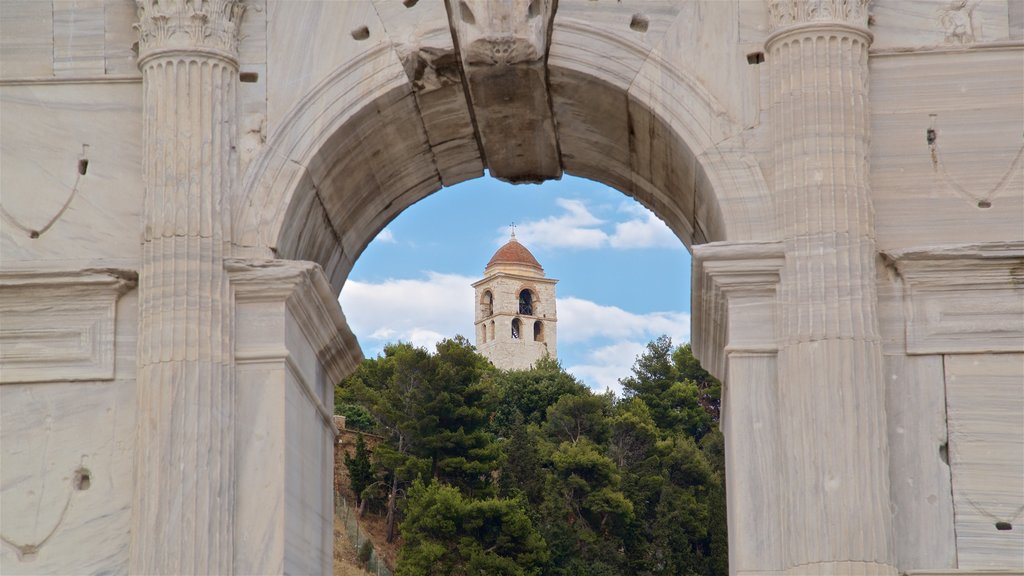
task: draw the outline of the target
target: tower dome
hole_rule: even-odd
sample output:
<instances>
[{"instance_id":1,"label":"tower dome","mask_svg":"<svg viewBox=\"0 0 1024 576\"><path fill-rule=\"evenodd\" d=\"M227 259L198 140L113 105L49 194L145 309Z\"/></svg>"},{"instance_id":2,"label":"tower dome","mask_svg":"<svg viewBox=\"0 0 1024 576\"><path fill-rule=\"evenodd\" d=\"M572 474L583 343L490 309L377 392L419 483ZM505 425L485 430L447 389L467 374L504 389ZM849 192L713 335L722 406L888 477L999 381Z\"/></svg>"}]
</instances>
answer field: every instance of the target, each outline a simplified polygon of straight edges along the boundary
<instances>
[{"instance_id":1,"label":"tower dome","mask_svg":"<svg viewBox=\"0 0 1024 576\"><path fill-rule=\"evenodd\" d=\"M501 271L520 274L544 276L544 271L542 267L530 251L518 241L513 233L509 241L497 250L487 264L484 271L485 276Z\"/></svg>"}]
</instances>

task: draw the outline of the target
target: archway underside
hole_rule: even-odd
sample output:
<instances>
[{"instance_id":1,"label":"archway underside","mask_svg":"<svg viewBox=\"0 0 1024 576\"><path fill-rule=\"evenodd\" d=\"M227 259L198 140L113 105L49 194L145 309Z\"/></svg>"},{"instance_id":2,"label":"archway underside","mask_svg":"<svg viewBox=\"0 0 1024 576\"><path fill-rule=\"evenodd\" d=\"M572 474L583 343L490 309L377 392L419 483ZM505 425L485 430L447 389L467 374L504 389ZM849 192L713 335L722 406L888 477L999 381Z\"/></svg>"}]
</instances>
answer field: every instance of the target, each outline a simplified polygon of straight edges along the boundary
<instances>
[{"instance_id":1,"label":"archway underside","mask_svg":"<svg viewBox=\"0 0 1024 576\"><path fill-rule=\"evenodd\" d=\"M276 248L278 257L318 261L338 291L359 255L374 237L407 207L448 185L483 176L485 165L478 152L467 157L454 179L445 178L425 133L413 95L390 93L362 110L343 129L334 134L310 164L296 188ZM661 217L686 246L725 239L725 226L706 173L688 146L646 108L608 86L590 84L607 95L592 99L594 103L564 101L564 114L577 122L558 123L562 168L566 173L602 182L635 199ZM603 124L613 124L619 135L596 131L580 118L601 117ZM615 107L600 104L614 100Z\"/></svg>"},{"instance_id":2,"label":"archway underside","mask_svg":"<svg viewBox=\"0 0 1024 576\"><path fill-rule=\"evenodd\" d=\"M770 213L764 179L755 161L722 145L742 129L696 80L657 57L649 44L625 42L582 20L557 20L548 43L533 30L490 30L480 17L498 3L473 2L478 30L463 23L452 26L450 49L393 43L367 50L339 68L293 108L275 129L262 154L250 166L244 182L242 209L236 221L236 244L271 248L277 257L319 262L338 292L359 255L379 231L406 208L445 186L482 176L486 167L497 177L515 182L557 178L563 172L605 183L642 203L662 219L687 247L712 241L766 239L765 215ZM423 34L443 46L444 29ZM540 46L541 56L518 46L532 43ZM517 83L542 94L525 94ZM352 78L367 85L354 90ZM487 43L498 37L501 50ZM517 46L506 55L507 41ZM528 80L539 73L543 83Z\"/></svg>"}]
</instances>

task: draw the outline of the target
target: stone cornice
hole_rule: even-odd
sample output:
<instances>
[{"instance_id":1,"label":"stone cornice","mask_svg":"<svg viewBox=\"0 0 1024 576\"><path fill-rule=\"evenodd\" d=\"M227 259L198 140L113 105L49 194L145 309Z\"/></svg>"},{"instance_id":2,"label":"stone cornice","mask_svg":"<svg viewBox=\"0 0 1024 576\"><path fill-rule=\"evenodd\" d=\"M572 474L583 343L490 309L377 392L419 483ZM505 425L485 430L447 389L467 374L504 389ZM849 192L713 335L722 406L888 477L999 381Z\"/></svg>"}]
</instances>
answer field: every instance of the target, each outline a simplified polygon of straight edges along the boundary
<instances>
[{"instance_id":1,"label":"stone cornice","mask_svg":"<svg viewBox=\"0 0 1024 576\"><path fill-rule=\"evenodd\" d=\"M240 24L246 7L243 0L136 0L139 20L134 26L139 36L139 60L141 65L150 58L166 52L206 52L233 61L237 60Z\"/></svg>"},{"instance_id":2,"label":"stone cornice","mask_svg":"<svg viewBox=\"0 0 1024 576\"><path fill-rule=\"evenodd\" d=\"M871 0L768 0L769 22L770 32L777 32L795 26L806 24L843 24L867 30L868 20L868 5Z\"/></svg>"},{"instance_id":3,"label":"stone cornice","mask_svg":"<svg viewBox=\"0 0 1024 576\"><path fill-rule=\"evenodd\" d=\"M1024 348L1024 242L1012 242L917 248L891 251L883 254L889 265L901 276L904 286L904 313L907 354L1018 352Z\"/></svg>"},{"instance_id":4,"label":"stone cornice","mask_svg":"<svg viewBox=\"0 0 1024 576\"><path fill-rule=\"evenodd\" d=\"M313 346L331 381L339 382L356 369L363 358L358 342L348 325L344 315L319 265L311 262L280 260L260 260L226 259L225 264L237 301L282 301L286 303L290 313L294 316Z\"/></svg>"},{"instance_id":5,"label":"stone cornice","mask_svg":"<svg viewBox=\"0 0 1024 576\"><path fill-rule=\"evenodd\" d=\"M701 362L712 374L721 379L725 376L727 353L775 353L774 328L775 293L785 261L784 247L781 242L719 242L693 246L693 271L692 310L695 315L694 332L691 337L695 354Z\"/></svg>"},{"instance_id":6,"label":"stone cornice","mask_svg":"<svg viewBox=\"0 0 1024 576\"><path fill-rule=\"evenodd\" d=\"M550 284L554 285L559 282L557 279L505 272L497 272L486 277L471 284L471 286L475 288L496 278L507 278L521 281L529 283Z\"/></svg>"},{"instance_id":7,"label":"stone cornice","mask_svg":"<svg viewBox=\"0 0 1024 576\"><path fill-rule=\"evenodd\" d=\"M115 355L116 307L119 297L136 286L138 277L136 271L114 268L97 268L59 271L0 270L0 373L0 384L66 381L109 381L115 378Z\"/></svg>"}]
</instances>

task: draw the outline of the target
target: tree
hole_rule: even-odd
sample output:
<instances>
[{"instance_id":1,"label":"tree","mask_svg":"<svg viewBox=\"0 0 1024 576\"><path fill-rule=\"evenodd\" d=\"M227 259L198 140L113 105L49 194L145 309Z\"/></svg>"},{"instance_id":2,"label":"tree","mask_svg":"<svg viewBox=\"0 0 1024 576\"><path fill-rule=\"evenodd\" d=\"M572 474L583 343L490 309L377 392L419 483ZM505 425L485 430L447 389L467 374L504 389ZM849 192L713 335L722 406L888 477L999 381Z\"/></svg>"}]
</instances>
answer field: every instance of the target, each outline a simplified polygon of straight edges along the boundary
<instances>
[{"instance_id":1,"label":"tree","mask_svg":"<svg viewBox=\"0 0 1024 576\"><path fill-rule=\"evenodd\" d=\"M621 380L626 398L641 398L650 409L652 417L659 429L665 432L683 431L698 440L711 429L713 423L711 415L701 404L701 390L694 381L686 380L674 360L672 341L668 336L662 336L647 344L645 352L638 357L632 369L633 375Z\"/></svg>"},{"instance_id":2,"label":"tree","mask_svg":"<svg viewBox=\"0 0 1024 576\"><path fill-rule=\"evenodd\" d=\"M579 395L589 391L586 386L562 368L558 361L545 356L536 362L533 367L527 370L514 370L495 373L495 410L494 425L498 434L504 436L508 434L508 427L516 422L518 414L524 424L540 424L546 421L546 409L565 395Z\"/></svg>"},{"instance_id":3,"label":"tree","mask_svg":"<svg viewBox=\"0 0 1024 576\"><path fill-rule=\"evenodd\" d=\"M357 507L362 511L362 493L374 480L373 470L365 440L362 434L358 434L355 449L355 457L351 457L347 452L344 456L344 462L349 474L350 486L356 498Z\"/></svg>"},{"instance_id":4,"label":"tree","mask_svg":"<svg viewBox=\"0 0 1024 576\"><path fill-rule=\"evenodd\" d=\"M700 391L700 403L710 415L713 422L718 423L720 418L721 394L721 383L703 368L693 355L691 345L688 343L676 348L672 355L673 362L683 380L695 383Z\"/></svg>"},{"instance_id":5,"label":"tree","mask_svg":"<svg viewBox=\"0 0 1024 576\"><path fill-rule=\"evenodd\" d=\"M433 478L455 486L471 495L491 495L494 491L494 473L501 465L501 450L489 428L489 423L494 395L490 364L461 336L438 343L435 355L406 343L387 345L382 356L364 361L353 375L339 386L342 400L356 403L367 409L381 427L385 440L375 449L375 460L390 485L387 498L388 542L394 538L400 499L406 486L417 478Z\"/></svg>"},{"instance_id":6,"label":"tree","mask_svg":"<svg viewBox=\"0 0 1024 576\"><path fill-rule=\"evenodd\" d=\"M547 560L546 544L531 523L524 500L495 498L475 499L467 498L456 488L437 482L427 485L417 480L410 488L402 531L405 543L399 555L395 576L440 576L459 575L530 576L539 575Z\"/></svg>"},{"instance_id":7,"label":"tree","mask_svg":"<svg viewBox=\"0 0 1024 576\"><path fill-rule=\"evenodd\" d=\"M370 412L363 407L349 402L338 402L339 395L336 388L335 415L345 416L345 427L348 429L368 432L372 431L376 428L377 424Z\"/></svg>"},{"instance_id":8,"label":"tree","mask_svg":"<svg viewBox=\"0 0 1024 576\"><path fill-rule=\"evenodd\" d=\"M564 395L547 408L547 415L544 429L549 438L556 443L566 441L575 444L583 437L587 437L600 444L606 439L608 428L607 415L611 410L613 398L609 395L596 395L588 391L577 395Z\"/></svg>"}]
</instances>

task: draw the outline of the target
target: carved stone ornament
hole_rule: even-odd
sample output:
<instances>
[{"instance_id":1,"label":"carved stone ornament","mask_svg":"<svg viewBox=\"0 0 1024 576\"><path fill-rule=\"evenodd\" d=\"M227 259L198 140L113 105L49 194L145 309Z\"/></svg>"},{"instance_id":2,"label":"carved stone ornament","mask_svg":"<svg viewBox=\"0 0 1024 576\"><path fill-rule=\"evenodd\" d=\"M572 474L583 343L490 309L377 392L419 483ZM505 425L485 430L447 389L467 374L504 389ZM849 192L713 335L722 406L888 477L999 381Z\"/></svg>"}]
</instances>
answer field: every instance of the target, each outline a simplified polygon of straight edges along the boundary
<instances>
[{"instance_id":1,"label":"carved stone ornament","mask_svg":"<svg viewBox=\"0 0 1024 576\"><path fill-rule=\"evenodd\" d=\"M776 31L790 26L818 22L841 23L866 28L868 19L868 5L871 0L769 0L768 4L770 25L771 31Z\"/></svg>"},{"instance_id":2,"label":"carved stone ornament","mask_svg":"<svg viewBox=\"0 0 1024 576\"><path fill-rule=\"evenodd\" d=\"M456 29L462 46L466 63L472 65L508 65L539 60L545 56L552 5L552 0L512 0L504 2L495 2L491 0L453 0Z\"/></svg>"},{"instance_id":3,"label":"carved stone ornament","mask_svg":"<svg viewBox=\"0 0 1024 576\"><path fill-rule=\"evenodd\" d=\"M245 7L244 0L136 0L139 20L133 27L138 31L140 60L145 58L150 52L161 50L186 49L190 50L203 49L219 53L230 58L235 58L238 50L238 32Z\"/></svg>"}]
</instances>

